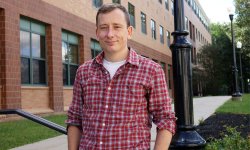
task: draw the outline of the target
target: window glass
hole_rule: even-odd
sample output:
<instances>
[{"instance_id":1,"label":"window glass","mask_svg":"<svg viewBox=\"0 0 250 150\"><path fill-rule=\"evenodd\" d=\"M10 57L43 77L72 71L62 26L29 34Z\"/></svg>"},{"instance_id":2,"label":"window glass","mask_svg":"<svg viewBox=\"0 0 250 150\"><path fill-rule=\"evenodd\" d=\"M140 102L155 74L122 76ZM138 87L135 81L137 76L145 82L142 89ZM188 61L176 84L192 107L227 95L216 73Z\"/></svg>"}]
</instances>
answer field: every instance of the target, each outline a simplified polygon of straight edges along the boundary
<instances>
[{"instance_id":1,"label":"window glass","mask_svg":"<svg viewBox=\"0 0 250 150\"><path fill-rule=\"evenodd\" d=\"M36 84L40 84L44 83L44 85L46 81L44 80L46 79L45 76L45 61L37 60L34 59L33 62L33 83Z\"/></svg>"},{"instance_id":2,"label":"window glass","mask_svg":"<svg viewBox=\"0 0 250 150\"><path fill-rule=\"evenodd\" d=\"M73 65L71 65L70 68L70 85L73 85L74 83L74 81L78 67L79 66Z\"/></svg>"},{"instance_id":3,"label":"window glass","mask_svg":"<svg viewBox=\"0 0 250 150\"><path fill-rule=\"evenodd\" d=\"M133 5L129 3L128 4L128 10L130 21L131 27L132 25L135 29L135 9Z\"/></svg>"},{"instance_id":4,"label":"window glass","mask_svg":"<svg viewBox=\"0 0 250 150\"><path fill-rule=\"evenodd\" d=\"M163 43L164 43L164 30L162 26L160 26L160 42Z\"/></svg>"},{"instance_id":5,"label":"window glass","mask_svg":"<svg viewBox=\"0 0 250 150\"><path fill-rule=\"evenodd\" d=\"M78 36L75 34L67 31L63 31L62 34L62 52L63 70L63 83L64 85L68 85L70 86L74 84L74 80L78 66L79 62L78 47Z\"/></svg>"},{"instance_id":6,"label":"window glass","mask_svg":"<svg viewBox=\"0 0 250 150\"><path fill-rule=\"evenodd\" d=\"M171 83L171 67L173 66L169 65L168 66L168 88L171 89L172 88Z\"/></svg>"},{"instance_id":7,"label":"window glass","mask_svg":"<svg viewBox=\"0 0 250 150\"><path fill-rule=\"evenodd\" d=\"M156 39L156 25L155 21L151 19L151 24L152 38L155 39Z\"/></svg>"},{"instance_id":8,"label":"window glass","mask_svg":"<svg viewBox=\"0 0 250 150\"><path fill-rule=\"evenodd\" d=\"M141 14L141 31L146 34L147 33L146 28L146 16L142 11Z\"/></svg>"},{"instance_id":9,"label":"window glass","mask_svg":"<svg viewBox=\"0 0 250 150\"><path fill-rule=\"evenodd\" d=\"M102 0L92 0L93 4L96 8L98 8L102 6L103 2Z\"/></svg>"},{"instance_id":10,"label":"window glass","mask_svg":"<svg viewBox=\"0 0 250 150\"><path fill-rule=\"evenodd\" d=\"M93 39L91 39L91 50L92 58L94 58L100 53L101 53L102 50L98 41Z\"/></svg>"},{"instance_id":11,"label":"window glass","mask_svg":"<svg viewBox=\"0 0 250 150\"><path fill-rule=\"evenodd\" d=\"M68 52L69 56L69 62L71 63L78 64L78 45L69 44Z\"/></svg>"},{"instance_id":12,"label":"window glass","mask_svg":"<svg viewBox=\"0 0 250 150\"><path fill-rule=\"evenodd\" d=\"M170 39L171 36L169 31L166 31L167 43L167 44L169 48L171 43L169 42L171 42Z\"/></svg>"},{"instance_id":13,"label":"window glass","mask_svg":"<svg viewBox=\"0 0 250 150\"><path fill-rule=\"evenodd\" d=\"M32 56L38 58L45 58L45 37L43 36L41 36L37 34L32 33Z\"/></svg>"},{"instance_id":14,"label":"window glass","mask_svg":"<svg viewBox=\"0 0 250 150\"><path fill-rule=\"evenodd\" d=\"M120 0L113 0L113 3L117 3L120 4Z\"/></svg>"},{"instance_id":15,"label":"window glass","mask_svg":"<svg viewBox=\"0 0 250 150\"><path fill-rule=\"evenodd\" d=\"M170 0L165 0L165 7L168 11L169 9L169 2L168 1Z\"/></svg>"},{"instance_id":16,"label":"window glass","mask_svg":"<svg viewBox=\"0 0 250 150\"><path fill-rule=\"evenodd\" d=\"M21 56L25 56L29 57L30 55L30 33L25 31L20 31L20 42Z\"/></svg>"},{"instance_id":17,"label":"window glass","mask_svg":"<svg viewBox=\"0 0 250 150\"><path fill-rule=\"evenodd\" d=\"M30 64L29 60L31 59L25 58L21 58L21 80L22 84L29 84L30 82Z\"/></svg>"},{"instance_id":18,"label":"window glass","mask_svg":"<svg viewBox=\"0 0 250 150\"><path fill-rule=\"evenodd\" d=\"M20 42L21 64L21 83L24 84L46 84L46 51L45 44L46 46L45 39L45 25L36 21L30 20L25 18L21 18L20 21Z\"/></svg>"}]
</instances>

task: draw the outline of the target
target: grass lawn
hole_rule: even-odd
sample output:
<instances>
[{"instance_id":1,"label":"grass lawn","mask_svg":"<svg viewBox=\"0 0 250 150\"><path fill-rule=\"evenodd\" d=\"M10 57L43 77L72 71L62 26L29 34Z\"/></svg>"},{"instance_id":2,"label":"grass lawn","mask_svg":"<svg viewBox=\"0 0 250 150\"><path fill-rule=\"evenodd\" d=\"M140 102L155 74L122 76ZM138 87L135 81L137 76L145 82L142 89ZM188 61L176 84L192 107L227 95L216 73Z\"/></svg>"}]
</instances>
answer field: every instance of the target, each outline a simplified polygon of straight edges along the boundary
<instances>
[{"instance_id":1,"label":"grass lawn","mask_svg":"<svg viewBox=\"0 0 250 150\"><path fill-rule=\"evenodd\" d=\"M58 132L46 127L39 124L26 119L22 120L5 122L0 123L0 150L5 150L16 147L31 143L32 143L45 139L60 135L62 134ZM66 115L55 115L51 116L45 117L44 118L60 125L65 126Z\"/></svg>"},{"instance_id":2,"label":"grass lawn","mask_svg":"<svg viewBox=\"0 0 250 150\"><path fill-rule=\"evenodd\" d=\"M216 113L226 113L243 114L250 114L250 94L243 94L242 101L234 101L230 100L228 101L223 105L216 110Z\"/></svg>"}]
</instances>

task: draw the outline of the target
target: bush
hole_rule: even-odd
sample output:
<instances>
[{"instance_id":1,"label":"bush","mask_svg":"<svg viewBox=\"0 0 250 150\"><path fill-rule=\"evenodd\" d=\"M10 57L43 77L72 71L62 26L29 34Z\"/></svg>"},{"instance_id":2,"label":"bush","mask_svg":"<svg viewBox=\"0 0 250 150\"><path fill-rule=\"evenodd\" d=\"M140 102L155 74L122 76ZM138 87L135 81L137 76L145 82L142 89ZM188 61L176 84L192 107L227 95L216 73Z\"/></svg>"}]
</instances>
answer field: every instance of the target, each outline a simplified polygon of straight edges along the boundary
<instances>
[{"instance_id":1,"label":"bush","mask_svg":"<svg viewBox=\"0 0 250 150\"><path fill-rule=\"evenodd\" d=\"M226 134L225 133L224 138L220 139L212 139L211 142L206 145L205 149L208 150L246 150L250 149L250 139L244 139L244 138L240 136L240 133L236 131L236 128L228 127L227 126L227 130L228 134Z\"/></svg>"}]
</instances>

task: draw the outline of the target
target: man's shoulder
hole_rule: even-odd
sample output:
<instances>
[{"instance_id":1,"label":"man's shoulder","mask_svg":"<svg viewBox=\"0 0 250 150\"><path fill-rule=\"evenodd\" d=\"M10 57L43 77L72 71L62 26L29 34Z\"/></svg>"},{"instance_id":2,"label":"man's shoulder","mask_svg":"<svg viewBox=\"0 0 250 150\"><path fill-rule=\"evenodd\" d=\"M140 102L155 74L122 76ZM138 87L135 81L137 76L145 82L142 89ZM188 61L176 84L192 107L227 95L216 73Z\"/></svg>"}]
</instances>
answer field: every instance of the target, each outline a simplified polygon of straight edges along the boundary
<instances>
[{"instance_id":1,"label":"man's shoulder","mask_svg":"<svg viewBox=\"0 0 250 150\"><path fill-rule=\"evenodd\" d=\"M88 69L92 66L93 62L93 59L89 60L85 62L79 66L79 69L83 70Z\"/></svg>"},{"instance_id":2,"label":"man's shoulder","mask_svg":"<svg viewBox=\"0 0 250 150\"><path fill-rule=\"evenodd\" d=\"M153 69L153 70L161 68L160 64L159 64L156 62L150 59L140 55L138 55L139 59L140 66L144 68Z\"/></svg>"}]
</instances>

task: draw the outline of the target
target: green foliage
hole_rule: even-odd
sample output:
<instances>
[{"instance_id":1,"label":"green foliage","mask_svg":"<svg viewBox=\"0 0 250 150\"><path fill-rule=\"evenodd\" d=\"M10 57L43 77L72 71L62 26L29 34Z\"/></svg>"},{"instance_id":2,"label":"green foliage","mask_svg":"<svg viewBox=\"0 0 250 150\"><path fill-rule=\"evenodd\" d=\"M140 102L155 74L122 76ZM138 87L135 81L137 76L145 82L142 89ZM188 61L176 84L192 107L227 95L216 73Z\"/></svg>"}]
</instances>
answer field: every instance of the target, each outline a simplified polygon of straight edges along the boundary
<instances>
[{"instance_id":1,"label":"green foliage","mask_svg":"<svg viewBox=\"0 0 250 150\"><path fill-rule=\"evenodd\" d=\"M230 39L227 33L228 31L229 25L213 24L211 25L212 43L213 44L203 46L200 50L198 57L200 61L199 62L203 69L201 71L194 69L193 70L193 77L194 75L193 81L195 84L196 80L201 80L203 83L203 89L204 95L224 95L229 93L231 85L232 77L231 75L232 71L232 48Z\"/></svg>"},{"instance_id":2,"label":"green foliage","mask_svg":"<svg viewBox=\"0 0 250 150\"><path fill-rule=\"evenodd\" d=\"M36 142L45 139L61 135L59 132L53 130L48 128L41 125L25 119L26 120L21 120L8 122L4 122L0 123L0 150L4 150L20 146L27 144ZM63 115L57 115L53 116L45 117L45 119L49 120L55 123L65 126L64 120L65 121L67 116Z\"/></svg>"},{"instance_id":3,"label":"green foliage","mask_svg":"<svg viewBox=\"0 0 250 150\"><path fill-rule=\"evenodd\" d=\"M242 101L234 101L230 100L228 101L217 109L216 112L217 113L226 113L243 114L250 114L250 94L244 94L242 98Z\"/></svg>"},{"instance_id":4,"label":"green foliage","mask_svg":"<svg viewBox=\"0 0 250 150\"><path fill-rule=\"evenodd\" d=\"M234 0L235 4L236 12L237 19L236 17L236 37L237 41L241 41L242 43L242 49L241 47L242 56L243 76L246 83L246 79L249 79L250 77L250 37L250 0Z\"/></svg>"},{"instance_id":5,"label":"green foliage","mask_svg":"<svg viewBox=\"0 0 250 150\"><path fill-rule=\"evenodd\" d=\"M239 132L236 131L236 128L227 127L227 134L225 134L223 139L214 139L209 143L206 145L205 150L246 150L250 149L250 139L245 139L241 137Z\"/></svg>"}]
</instances>

